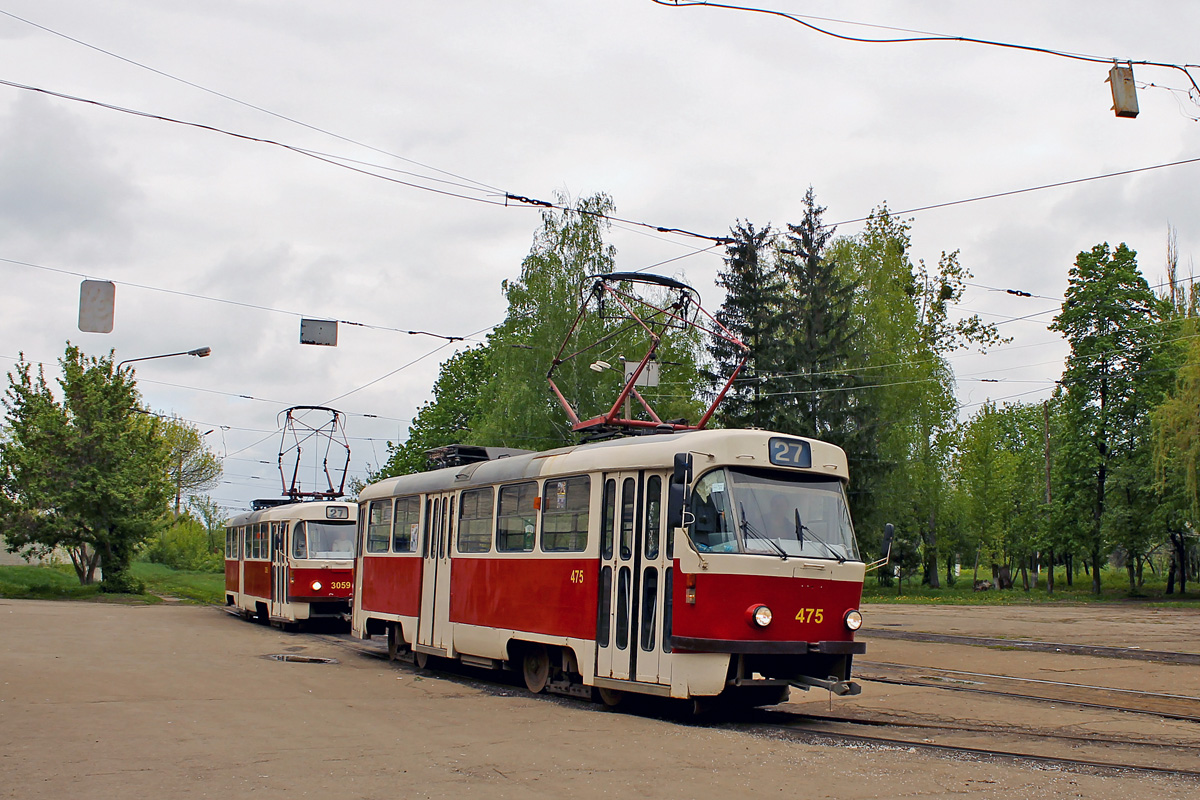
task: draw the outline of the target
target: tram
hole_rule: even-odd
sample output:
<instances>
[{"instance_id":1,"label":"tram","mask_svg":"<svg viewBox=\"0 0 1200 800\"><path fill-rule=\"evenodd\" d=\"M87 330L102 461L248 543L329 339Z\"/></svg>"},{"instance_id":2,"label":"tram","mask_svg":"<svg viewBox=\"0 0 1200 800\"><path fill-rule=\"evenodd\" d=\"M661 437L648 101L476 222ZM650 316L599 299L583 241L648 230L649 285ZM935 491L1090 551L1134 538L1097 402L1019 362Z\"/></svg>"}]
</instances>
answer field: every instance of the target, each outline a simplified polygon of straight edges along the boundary
<instances>
[{"instance_id":1,"label":"tram","mask_svg":"<svg viewBox=\"0 0 1200 800\"><path fill-rule=\"evenodd\" d=\"M225 604L241 612L243 617L290 627L318 618L343 618L349 614L353 580L353 551L356 526L355 505L347 502L321 501L294 502L256 501L256 509L231 519L226 528L225 571Z\"/></svg>"},{"instance_id":2,"label":"tram","mask_svg":"<svg viewBox=\"0 0 1200 800\"><path fill-rule=\"evenodd\" d=\"M784 701L791 687L822 687L840 695L859 693L851 678L852 658L866 649L855 641L864 571L846 501L847 461L842 449L820 441L758 430L689 430L613 439L543 452L489 458L483 448L458 447L455 466L380 481L361 491L351 627L357 637L386 636L392 656L411 651L420 667L436 656L482 667L520 669L529 690L593 696L613 705L630 693L699 700L726 698L760 706Z\"/></svg>"}]
</instances>

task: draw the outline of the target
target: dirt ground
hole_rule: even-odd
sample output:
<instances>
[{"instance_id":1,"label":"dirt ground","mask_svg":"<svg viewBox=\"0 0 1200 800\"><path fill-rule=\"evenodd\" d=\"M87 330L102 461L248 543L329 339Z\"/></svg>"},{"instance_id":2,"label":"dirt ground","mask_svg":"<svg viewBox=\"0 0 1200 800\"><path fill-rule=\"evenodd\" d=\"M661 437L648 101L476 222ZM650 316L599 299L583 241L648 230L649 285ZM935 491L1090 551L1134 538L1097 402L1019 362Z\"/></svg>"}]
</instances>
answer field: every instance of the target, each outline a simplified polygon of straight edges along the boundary
<instances>
[{"instance_id":1,"label":"dirt ground","mask_svg":"<svg viewBox=\"0 0 1200 800\"><path fill-rule=\"evenodd\" d=\"M1179 778L1088 775L1011 763L985 763L902 748L814 745L644 714L615 713L583 701L535 698L512 685L433 677L356 653L327 640L286 633L233 619L216 608L176 605L139 606L0 600L0 798L320 798L324 800L442 797L835 798L939 798L948 796L1044 798L1196 798L1200 784ZM902 607L867 605L866 662L898 662L1031 675L1200 696L1200 668L871 638L869 628L1023 638L1200 652L1200 616L1198 612L1117 607L1009 608ZM1051 713L990 706L957 694L868 683L859 697L833 704L880 714L905 707L941 719ZM1083 731L1145 725L1149 737L1187 724L1082 714L1067 721ZM263 656L290 652L338 659L337 665L283 663ZM793 705L829 708L828 694L797 693Z\"/></svg>"}]
</instances>

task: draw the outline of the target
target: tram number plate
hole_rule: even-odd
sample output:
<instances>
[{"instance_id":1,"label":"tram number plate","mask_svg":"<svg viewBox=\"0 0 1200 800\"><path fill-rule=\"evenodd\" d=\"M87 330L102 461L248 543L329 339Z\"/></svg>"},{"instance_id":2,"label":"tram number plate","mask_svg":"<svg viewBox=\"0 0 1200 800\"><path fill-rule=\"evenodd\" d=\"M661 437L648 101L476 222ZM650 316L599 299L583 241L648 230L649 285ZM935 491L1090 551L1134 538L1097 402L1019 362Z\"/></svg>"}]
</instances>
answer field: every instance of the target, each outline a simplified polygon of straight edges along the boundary
<instances>
[{"instance_id":1,"label":"tram number plate","mask_svg":"<svg viewBox=\"0 0 1200 800\"><path fill-rule=\"evenodd\" d=\"M585 577L584 570L580 569L576 569L571 571L569 579L572 584L580 584L584 583Z\"/></svg>"},{"instance_id":2,"label":"tram number plate","mask_svg":"<svg viewBox=\"0 0 1200 800\"><path fill-rule=\"evenodd\" d=\"M780 466L799 468L811 468L811 454L809 443L801 440L773 437L768 442L770 463Z\"/></svg>"},{"instance_id":3,"label":"tram number plate","mask_svg":"<svg viewBox=\"0 0 1200 800\"><path fill-rule=\"evenodd\" d=\"M351 589L352 587L352 582L348 581L332 581L330 584L330 590Z\"/></svg>"},{"instance_id":4,"label":"tram number plate","mask_svg":"<svg viewBox=\"0 0 1200 800\"><path fill-rule=\"evenodd\" d=\"M801 608L796 616L796 620L805 623L810 623L821 624L823 620L823 609L817 608Z\"/></svg>"}]
</instances>

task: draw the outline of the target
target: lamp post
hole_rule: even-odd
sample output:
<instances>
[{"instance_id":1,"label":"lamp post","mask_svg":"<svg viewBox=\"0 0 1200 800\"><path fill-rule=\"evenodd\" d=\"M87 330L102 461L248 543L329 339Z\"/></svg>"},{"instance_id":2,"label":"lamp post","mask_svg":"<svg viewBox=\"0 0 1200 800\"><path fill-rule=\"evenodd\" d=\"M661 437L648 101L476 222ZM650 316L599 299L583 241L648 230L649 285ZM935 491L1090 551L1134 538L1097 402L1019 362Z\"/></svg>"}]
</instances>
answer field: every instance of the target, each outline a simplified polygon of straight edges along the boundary
<instances>
[{"instance_id":1,"label":"lamp post","mask_svg":"<svg viewBox=\"0 0 1200 800\"><path fill-rule=\"evenodd\" d=\"M164 354L136 358L124 360L118 363L116 369L118 371L126 364L142 361L169 357L182 356L193 356L202 358L211 355L211 347L206 346L190 350Z\"/></svg>"}]
</instances>

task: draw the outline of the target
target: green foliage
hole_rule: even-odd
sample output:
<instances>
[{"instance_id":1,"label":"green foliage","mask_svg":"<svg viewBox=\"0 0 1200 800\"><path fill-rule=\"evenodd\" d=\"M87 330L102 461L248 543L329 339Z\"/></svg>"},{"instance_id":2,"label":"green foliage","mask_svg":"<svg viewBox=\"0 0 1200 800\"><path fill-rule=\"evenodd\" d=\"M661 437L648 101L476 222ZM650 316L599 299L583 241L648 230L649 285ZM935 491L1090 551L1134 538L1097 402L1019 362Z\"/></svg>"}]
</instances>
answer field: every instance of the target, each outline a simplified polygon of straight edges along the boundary
<instances>
[{"instance_id":1,"label":"green foliage","mask_svg":"<svg viewBox=\"0 0 1200 800\"><path fill-rule=\"evenodd\" d=\"M169 451L156 418L139 412L139 399L132 378L114 370L113 356L90 358L68 343L61 365L61 401L55 397L40 369L35 377L31 365L21 358L10 378L4 401L10 433L0 444L0 521L10 552L44 555L62 547L69 555L81 584L92 583L96 564L102 559L108 585L126 587L123 575L137 547L161 526L170 486L168 475Z\"/></svg>"},{"instance_id":2,"label":"green foliage","mask_svg":"<svg viewBox=\"0 0 1200 800\"><path fill-rule=\"evenodd\" d=\"M389 447L389 458L373 479L427 469L424 451L453 442L541 450L577 442L567 417L546 383L547 370L561 354L558 348L577 318L591 283L587 277L615 271L615 249L605 241L606 223L602 215L613 212L613 202L602 193L579 200L569 211L546 211L518 279L502 283L509 307L505 321L494 329L485 347L462 351L443 364L430 401L417 412L405 443ZM579 324L575 343L579 348L604 340L585 357L563 360L555 373L555 382L576 411L585 419L607 410L615 400L622 377L618 369L596 372L588 368L595 359L618 365L622 356L641 358L651 343L639 326L630 326L611 305L604 314L588 313ZM663 331L658 353L661 388L642 392L663 418L696 418L698 406L694 398L697 383L693 339L674 331Z\"/></svg>"},{"instance_id":3,"label":"green foliage","mask_svg":"<svg viewBox=\"0 0 1200 800\"><path fill-rule=\"evenodd\" d=\"M181 513L183 497L216 486L223 469L220 459L207 447L204 436L194 425L178 418L163 419L161 434L170 449L169 462L169 475L175 491L174 512L177 517Z\"/></svg>"},{"instance_id":4,"label":"green foliage","mask_svg":"<svg viewBox=\"0 0 1200 800\"><path fill-rule=\"evenodd\" d=\"M854 510L859 529L873 539L889 520L904 534L919 532L925 563L924 581L938 584L938 560L944 551L940 538L943 519L951 523L956 516L946 482L955 431L956 403L948 353L970 345L984 349L1000 341L994 327L982 323L976 315L951 323L948 309L960 299L970 274L959 262L957 252L942 254L935 269L911 260L910 224L892 216L885 205L872 214L861 234L832 243L827 257L836 263L848 282L856 286L852 313L861 323L861 333L855 338L852 359L864 381L855 392L855 401L876 417L869 447L860 448L859 463L851 462Z\"/></svg>"},{"instance_id":5,"label":"green foliage","mask_svg":"<svg viewBox=\"0 0 1200 800\"><path fill-rule=\"evenodd\" d=\"M429 467L425 451L450 444L464 443L471 432L476 420L482 417L482 400L485 389L491 379L490 348L476 347L461 351L442 363L433 388L433 398L419 408L410 426L407 440L399 444L388 443L389 459L369 478L373 481L388 477L424 471Z\"/></svg>"},{"instance_id":6,"label":"green foliage","mask_svg":"<svg viewBox=\"0 0 1200 800\"><path fill-rule=\"evenodd\" d=\"M717 420L721 426L730 428L753 427L772 429L784 415L781 396L770 393L765 381L782 370L777 346L784 326L782 308L786 287L784 276L769 246L772 234L770 227L758 230L750 223L738 222L731 231L732 242L726 248L725 269L718 275L717 284L726 291L725 300L715 316L718 322L750 349L748 355L730 342L716 339L707 347L714 366L704 375L715 392L721 388L746 357L745 364L717 411Z\"/></svg>"},{"instance_id":7,"label":"green foliage","mask_svg":"<svg viewBox=\"0 0 1200 800\"><path fill-rule=\"evenodd\" d=\"M210 541L210 534L203 524L186 514L174 520L170 527L160 532L149 541L142 554L145 559L152 563L165 565L177 570L205 572L224 572L224 557L222 553L213 551Z\"/></svg>"},{"instance_id":8,"label":"green foliage","mask_svg":"<svg viewBox=\"0 0 1200 800\"><path fill-rule=\"evenodd\" d=\"M1146 553L1150 529L1144 523L1154 504L1154 490L1150 410L1161 400L1170 381L1172 352L1163 346L1167 305L1154 295L1138 269L1134 252L1121 243L1114 251L1105 242L1079 254L1070 274L1064 307L1051 326L1064 334L1071 348L1063 378L1066 430L1062 453L1060 505L1066 510L1057 517L1069 526L1065 532L1073 546L1089 554L1093 565L1093 590L1099 592L1098 576L1102 558L1114 546L1121 546L1135 558Z\"/></svg>"},{"instance_id":9,"label":"green foliage","mask_svg":"<svg viewBox=\"0 0 1200 800\"><path fill-rule=\"evenodd\" d=\"M207 548L209 552L214 552L223 547L225 524L228 518L223 508L217 502L207 495L194 495L189 498L188 504L190 513L203 524L207 534L208 543Z\"/></svg>"}]
</instances>

